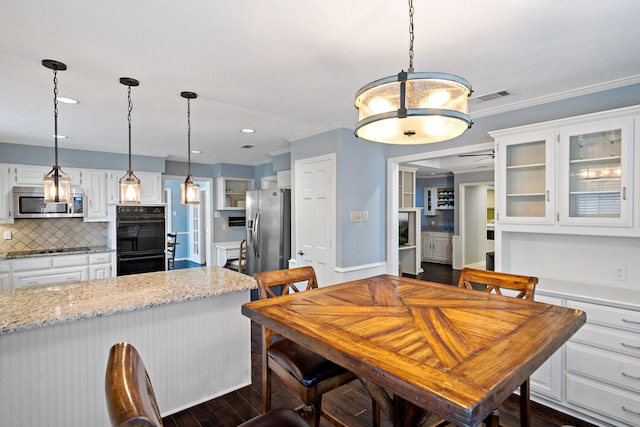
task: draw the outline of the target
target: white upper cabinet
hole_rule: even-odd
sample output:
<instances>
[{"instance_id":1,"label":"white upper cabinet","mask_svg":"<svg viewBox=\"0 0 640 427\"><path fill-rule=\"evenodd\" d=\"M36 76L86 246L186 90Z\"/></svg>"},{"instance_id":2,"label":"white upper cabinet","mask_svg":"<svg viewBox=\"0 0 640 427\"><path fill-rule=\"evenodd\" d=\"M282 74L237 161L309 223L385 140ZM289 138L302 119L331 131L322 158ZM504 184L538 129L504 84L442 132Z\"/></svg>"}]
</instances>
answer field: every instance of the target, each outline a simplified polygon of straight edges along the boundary
<instances>
[{"instance_id":1,"label":"white upper cabinet","mask_svg":"<svg viewBox=\"0 0 640 427\"><path fill-rule=\"evenodd\" d=\"M217 201L216 205L217 210L240 210L244 211L246 208L246 192L254 189L254 180L246 178L236 178L216 177L216 185Z\"/></svg>"},{"instance_id":2,"label":"white upper cabinet","mask_svg":"<svg viewBox=\"0 0 640 427\"><path fill-rule=\"evenodd\" d=\"M107 181L108 171L102 170L85 170L84 189L85 196L84 201L84 209L85 213L84 222L104 221L108 221L107 208Z\"/></svg>"},{"instance_id":3,"label":"white upper cabinet","mask_svg":"<svg viewBox=\"0 0 640 427\"><path fill-rule=\"evenodd\" d=\"M501 224L544 224L553 225L544 231L589 234L609 233L617 227L632 227L634 223L634 193L638 191L634 186L632 164L639 153L634 153L634 145L640 142L640 106L635 106L489 133L496 140L496 223ZM612 227L608 230L595 231L594 227Z\"/></svg>"},{"instance_id":4,"label":"white upper cabinet","mask_svg":"<svg viewBox=\"0 0 640 427\"><path fill-rule=\"evenodd\" d=\"M559 187L561 195L559 209L559 223L583 225L632 226L632 194L630 187L632 148L633 118L625 117L590 121L561 129L559 133Z\"/></svg>"},{"instance_id":5,"label":"white upper cabinet","mask_svg":"<svg viewBox=\"0 0 640 427\"><path fill-rule=\"evenodd\" d=\"M11 169L10 165L4 164L0 164L0 223L14 223L11 207L12 205L12 197L10 177L11 175L10 171Z\"/></svg>"},{"instance_id":6,"label":"white upper cabinet","mask_svg":"<svg viewBox=\"0 0 640 427\"><path fill-rule=\"evenodd\" d=\"M162 203L161 178L161 173L153 172L133 171L140 181L141 191L141 204L155 204ZM111 204L116 203L120 203L119 186L119 181L126 173L126 171L108 171L107 184L107 203Z\"/></svg>"},{"instance_id":7,"label":"white upper cabinet","mask_svg":"<svg viewBox=\"0 0 640 427\"><path fill-rule=\"evenodd\" d=\"M555 169L554 156L554 131L550 130L534 131L527 131L510 130L490 133L496 140L496 199L497 210L496 220L501 223L526 224L550 224L554 222L554 173Z\"/></svg>"},{"instance_id":8,"label":"white upper cabinet","mask_svg":"<svg viewBox=\"0 0 640 427\"><path fill-rule=\"evenodd\" d=\"M415 177L416 169L411 168L407 168L401 167L399 171L399 208L415 208Z\"/></svg>"},{"instance_id":9,"label":"white upper cabinet","mask_svg":"<svg viewBox=\"0 0 640 427\"><path fill-rule=\"evenodd\" d=\"M14 185L26 185L30 186L39 185L43 185L44 176L52 169L52 166L30 165L15 165L14 170ZM61 167L64 173L70 178L72 186L82 186L82 171L83 170L65 167Z\"/></svg>"}]
</instances>

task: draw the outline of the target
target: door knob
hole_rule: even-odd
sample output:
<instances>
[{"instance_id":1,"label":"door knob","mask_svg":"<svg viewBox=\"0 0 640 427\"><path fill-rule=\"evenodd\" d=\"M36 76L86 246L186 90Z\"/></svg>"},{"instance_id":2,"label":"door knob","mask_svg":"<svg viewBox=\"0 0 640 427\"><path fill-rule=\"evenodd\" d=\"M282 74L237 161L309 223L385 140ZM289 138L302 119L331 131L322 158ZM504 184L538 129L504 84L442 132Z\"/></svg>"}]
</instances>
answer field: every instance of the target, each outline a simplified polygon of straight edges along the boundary
<instances>
[{"instance_id":1,"label":"door knob","mask_svg":"<svg viewBox=\"0 0 640 427\"><path fill-rule=\"evenodd\" d=\"M300 251L299 249L298 254L302 256L303 254L304 256L304 253L301 249Z\"/></svg>"}]
</instances>

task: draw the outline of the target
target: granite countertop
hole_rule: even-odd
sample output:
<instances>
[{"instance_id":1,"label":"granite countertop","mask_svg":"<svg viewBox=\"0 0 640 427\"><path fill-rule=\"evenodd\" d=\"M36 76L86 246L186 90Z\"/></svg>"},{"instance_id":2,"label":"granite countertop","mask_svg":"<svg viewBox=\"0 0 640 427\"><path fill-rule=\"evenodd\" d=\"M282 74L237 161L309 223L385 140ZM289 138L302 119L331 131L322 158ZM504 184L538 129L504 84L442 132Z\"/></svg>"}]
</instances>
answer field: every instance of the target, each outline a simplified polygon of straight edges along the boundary
<instances>
[{"instance_id":1,"label":"granite countertop","mask_svg":"<svg viewBox=\"0 0 640 427\"><path fill-rule=\"evenodd\" d=\"M424 227L420 230L423 232L440 232L453 233L453 231L451 228L443 227Z\"/></svg>"},{"instance_id":2,"label":"granite countertop","mask_svg":"<svg viewBox=\"0 0 640 427\"><path fill-rule=\"evenodd\" d=\"M92 318L122 312L137 310L167 304L205 298L258 288L254 278L227 269L216 267L202 267L123 276L113 278L28 287L4 291L0 291L0 335L87 318Z\"/></svg>"},{"instance_id":3,"label":"granite countertop","mask_svg":"<svg viewBox=\"0 0 640 427\"><path fill-rule=\"evenodd\" d=\"M116 251L105 246L97 246L93 247L86 247L64 248L45 249L35 250L13 251L12 252L0 253L0 260L15 259L37 257L51 256L89 253L112 252Z\"/></svg>"}]
</instances>

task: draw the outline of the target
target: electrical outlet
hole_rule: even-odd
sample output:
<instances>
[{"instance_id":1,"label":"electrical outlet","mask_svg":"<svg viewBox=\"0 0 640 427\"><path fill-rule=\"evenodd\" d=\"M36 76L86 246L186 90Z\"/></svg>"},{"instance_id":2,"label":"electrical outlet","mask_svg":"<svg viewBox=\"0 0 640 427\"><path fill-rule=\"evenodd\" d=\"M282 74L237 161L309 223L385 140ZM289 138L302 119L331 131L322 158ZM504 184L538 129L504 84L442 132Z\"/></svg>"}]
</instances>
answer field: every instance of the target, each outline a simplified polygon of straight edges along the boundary
<instances>
[{"instance_id":1,"label":"electrical outlet","mask_svg":"<svg viewBox=\"0 0 640 427\"><path fill-rule=\"evenodd\" d=\"M363 221L369 221L369 215L368 211L363 211Z\"/></svg>"},{"instance_id":2,"label":"electrical outlet","mask_svg":"<svg viewBox=\"0 0 640 427\"><path fill-rule=\"evenodd\" d=\"M350 214L350 221L353 222L361 222L362 220L362 213L359 211L351 211Z\"/></svg>"},{"instance_id":3,"label":"electrical outlet","mask_svg":"<svg viewBox=\"0 0 640 427\"><path fill-rule=\"evenodd\" d=\"M12 234L11 230L5 230L3 234L4 240L11 240L12 238Z\"/></svg>"},{"instance_id":4,"label":"electrical outlet","mask_svg":"<svg viewBox=\"0 0 640 427\"><path fill-rule=\"evenodd\" d=\"M614 280L619 281L626 281L626 266L622 265L618 265L614 267Z\"/></svg>"}]
</instances>

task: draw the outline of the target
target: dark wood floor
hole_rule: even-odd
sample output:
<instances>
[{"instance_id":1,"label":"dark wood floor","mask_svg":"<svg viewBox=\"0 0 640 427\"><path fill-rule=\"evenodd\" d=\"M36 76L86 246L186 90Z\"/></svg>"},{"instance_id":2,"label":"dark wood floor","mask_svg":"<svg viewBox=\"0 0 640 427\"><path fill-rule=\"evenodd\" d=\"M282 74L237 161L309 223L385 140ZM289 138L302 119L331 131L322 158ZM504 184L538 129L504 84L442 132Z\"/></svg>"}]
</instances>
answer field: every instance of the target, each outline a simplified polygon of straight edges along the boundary
<instances>
[{"instance_id":1,"label":"dark wood floor","mask_svg":"<svg viewBox=\"0 0 640 427\"><path fill-rule=\"evenodd\" d=\"M166 417L163 420L165 427L205 427L214 426L227 427L236 426L260 413L261 403L261 330L259 325L252 323L252 385ZM342 421L346 426L355 427L371 426L371 403L370 398L363 386L356 380L323 396L323 407ZM560 426L593 427L592 425L536 404L532 401L532 427L555 427ZM457 284L460 272L456 271L445 265L429 263L423 263L424 272L418 278L442 283ZM301 403L299 397L289 389L274 375L272 403L274 407L295 407ZM519 427L517 397L513 396L500 407L501 415L500 421L503 427ZM384 427L392 426L383 414L382 421ZM321 427L330 427L331 425L327 420L321 419Z\"/></svg>"}]
</instances>

